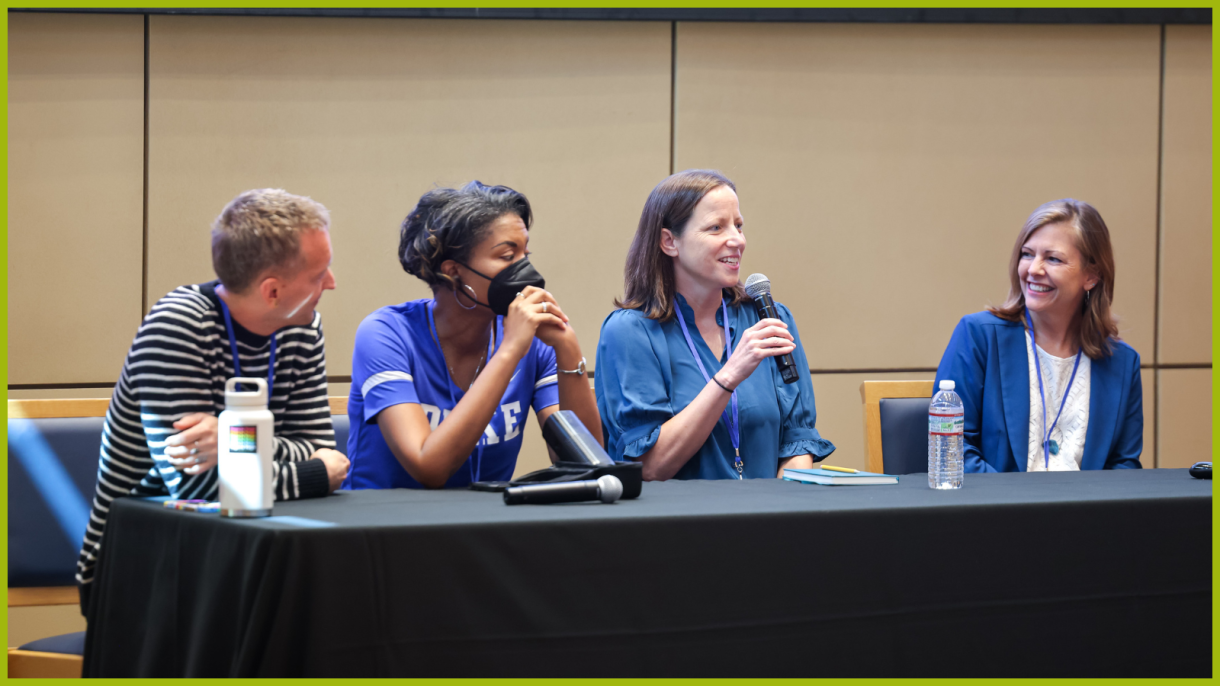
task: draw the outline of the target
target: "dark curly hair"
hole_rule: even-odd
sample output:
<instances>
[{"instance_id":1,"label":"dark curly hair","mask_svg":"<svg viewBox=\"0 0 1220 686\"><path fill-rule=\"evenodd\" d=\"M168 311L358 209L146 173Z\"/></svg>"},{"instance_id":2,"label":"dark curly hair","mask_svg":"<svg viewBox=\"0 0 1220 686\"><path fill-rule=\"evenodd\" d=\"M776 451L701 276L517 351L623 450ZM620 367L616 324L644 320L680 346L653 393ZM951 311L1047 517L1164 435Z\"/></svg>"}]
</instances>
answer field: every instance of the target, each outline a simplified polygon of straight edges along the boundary
<instances>
[{"instance_id":1,"label":"dark curly hair","mask_svg":"<svg viewBox=\"0 0 1220 686\"><path fill-rule=\"evenodd\" d=\"M455 288L454 280L441 272L440 266L446 259L467 263L471 249L486 237L492 223L501 216L512 213L518 215L528 229L532 221L532 211L528 200L522 193L505 186L488 186L474 179L460 189L436 188L424 194L401 224L398 254L404 271L425 281L434 291L440 287Z\"/></svg>"}]
</instances>

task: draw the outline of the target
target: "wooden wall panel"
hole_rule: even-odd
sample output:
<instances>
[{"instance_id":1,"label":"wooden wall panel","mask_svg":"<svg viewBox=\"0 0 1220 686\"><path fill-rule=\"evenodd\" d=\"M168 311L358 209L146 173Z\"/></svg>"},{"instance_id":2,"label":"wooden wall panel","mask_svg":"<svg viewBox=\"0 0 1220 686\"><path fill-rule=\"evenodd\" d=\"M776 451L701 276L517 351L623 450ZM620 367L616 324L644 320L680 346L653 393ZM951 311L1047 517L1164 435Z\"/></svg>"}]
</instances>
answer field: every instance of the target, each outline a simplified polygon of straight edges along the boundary
<instances>
[{"instance_id":1,"label":"wooden wall panel","mask_svg":"<svg viewBox=\"0 0 1220 686\"><path fill-rule=\"evenodd\" d=\"M8 380L17 384L115 381L141 316L143 209L143 18L138 16L37 14L12 13L8 21Z\"/></svg>"},{"instance_id":2,"label":"wooden wall panel","mask_svg":"<svg viewBox=\"0 0 1220 686\"><path fill-rule=\"evenodd\" d=\"M682 23L677 34L676 168L718 167L738 184L749 244L742 273L765 272L778 295L797 315L813 368L934 368L959 317L1005 299L1012 243L1027 215L1042 202L1070 196L1096 204L1112 231L1119 272L1116 302L1124 337L1147 356L1153 351L1160 31L1157 26L885 25Z\"/></svg>"},{"instance_id":3,"label":"wooden wall panel","mask_svg":"<svg viewBox=\"0 0 1220 686\"><path fill-rule=\"evenodd\" d=\"M378 307L428 295L422 283L402 271L396 256L399 224L421 194L436 185L456 185L472 179L512 186L528 195L537 214L531 242L535 263L578 331L584 352L592 367L600 324L622 284L622 261L646 193L667 172L670 92L670 27L663 23L235 18L154 16L151 25L150 220L149 279L152 298L182 283L210 279L209 224L231 198L245 189L272 186L312 196L330 209L337 290L322 298L330 375L349 375L353 339L358 322Z\"/></svg>"},{"instance_id":4,"label":"wooden wall panel","mask_svg":"<svg viewBox=\"0 0 1220 686\"><path fill-rule=\"evenodd\" d=\"M1162 222L1159 363L1199 363L1212 361L1212 119L1211 26L1168 26L1166 30L1165 60L1162 198Z\"/></svg>"},{"instance_id":5,"label":"wooden wall panel","mask_svg":"<svg viewBox=\"0 0 1220 686\"><path fill-rule=\"evenodd\" d=\"M1199 461L1211 461L1213 456L1212 407L1212 369L1168 369L1160 371L1160 415L1158 435L1159 466L1163 468L1186 468Z\"/></svg>"}]
</instances>

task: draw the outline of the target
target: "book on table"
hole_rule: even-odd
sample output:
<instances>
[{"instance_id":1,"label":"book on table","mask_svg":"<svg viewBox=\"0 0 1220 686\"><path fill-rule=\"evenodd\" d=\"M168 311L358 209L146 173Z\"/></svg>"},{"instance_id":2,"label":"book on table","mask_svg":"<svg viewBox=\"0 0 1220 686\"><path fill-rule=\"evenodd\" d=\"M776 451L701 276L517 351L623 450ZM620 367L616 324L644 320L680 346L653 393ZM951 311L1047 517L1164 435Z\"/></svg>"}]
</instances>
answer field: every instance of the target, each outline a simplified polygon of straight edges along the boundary
<instances>
[{"instance_id":1,"label":"book on table","mask_svg":"<svg viewBox=\"0 0 1220 686\"><path fill-rule=\"evenodd\" d=\"M818 469L794 469L784 468L782 477L786 480L825 485L872 485L895 484L900 480L898 476L859 471L851 473Z\"/></svg>"}]
</instances>

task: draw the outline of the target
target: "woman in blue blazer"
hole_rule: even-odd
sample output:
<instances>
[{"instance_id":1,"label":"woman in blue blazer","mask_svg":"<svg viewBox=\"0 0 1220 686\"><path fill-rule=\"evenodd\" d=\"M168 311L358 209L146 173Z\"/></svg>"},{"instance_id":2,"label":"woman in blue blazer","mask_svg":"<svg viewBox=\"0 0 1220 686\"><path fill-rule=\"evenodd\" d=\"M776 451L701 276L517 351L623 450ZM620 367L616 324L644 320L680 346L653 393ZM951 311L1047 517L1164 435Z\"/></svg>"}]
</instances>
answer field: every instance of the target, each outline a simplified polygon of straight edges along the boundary
<instances>
[{"instance_id":1,"label":"woman in blue blazer","mask_svg":"<svg viewBox=\"0 0 1220 686\"><path fill-rule=\"evenodd\" d=\"M953 380L964 404L965 472L1042 471L1085 469L1140 468L1143 431L1142 391L1139 354L1117 337L1117 326L1109 308L1113 298L1115 267L1108 229L1097 211L1088 203L1067 199L1043 204L1027 220L1017 240L1010 265L1010 295L1004 305L964 317L956 327L938 368L936 381Z\"/></svg>"}]
</instances>

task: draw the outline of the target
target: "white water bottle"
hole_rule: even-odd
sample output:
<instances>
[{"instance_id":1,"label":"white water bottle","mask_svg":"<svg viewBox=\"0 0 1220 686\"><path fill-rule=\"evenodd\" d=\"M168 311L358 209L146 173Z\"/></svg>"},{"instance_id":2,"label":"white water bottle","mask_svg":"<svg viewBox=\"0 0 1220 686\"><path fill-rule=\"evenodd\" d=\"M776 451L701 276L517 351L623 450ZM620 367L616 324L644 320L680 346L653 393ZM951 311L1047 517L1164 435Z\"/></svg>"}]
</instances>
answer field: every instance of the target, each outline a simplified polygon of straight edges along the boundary
<instances>
[{"instance_id":1,"label":"white water bottle","mask_svg":"<svg viewBox=\"0 0 1220 686\"><path fill-rule=\"evenodd\" d=\"M963 482L964 462L964 408L961 398L954 392L955 382L950 380L941 380L938 391L932 399L929 410L928 477L929 488L942 490L961 488Z\"/></svg>"},{"instance_id":2,"label":"white water bottle","mask_svg":"<svg viewBox=\"0 0 1220 686\"><path fill-rule=\"evenodd\" d=\"M271 515L273 505L274 417L268 408L268 389L265 379L233 377L226 382L225 391L226 409L220 414L218 424L218 469L220 500L220 515L226 517L265 517ZM237 391L238 383L258 386L255 391Z\"/></svg>"}]
</instances>

